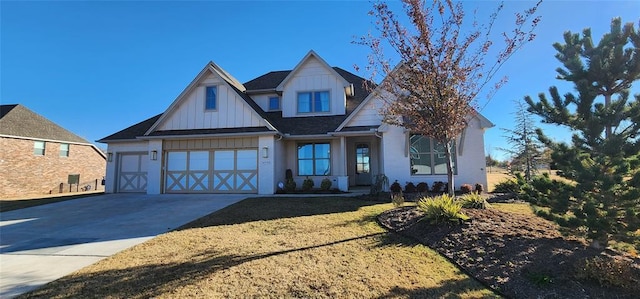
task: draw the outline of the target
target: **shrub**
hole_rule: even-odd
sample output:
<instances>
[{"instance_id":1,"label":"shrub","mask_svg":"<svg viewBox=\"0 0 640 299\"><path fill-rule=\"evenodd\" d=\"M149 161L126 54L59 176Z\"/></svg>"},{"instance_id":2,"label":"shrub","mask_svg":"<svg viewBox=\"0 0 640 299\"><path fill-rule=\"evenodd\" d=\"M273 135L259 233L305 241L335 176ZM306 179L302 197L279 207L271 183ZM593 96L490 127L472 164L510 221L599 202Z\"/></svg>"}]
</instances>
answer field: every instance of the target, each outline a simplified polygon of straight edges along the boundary
<instances>
[{"instance_id":1,"label":"shrub","mask_svg":"<svg viewBox=\"0 0 640 299\"><path fill-rule=\"evenodd\" d=\"M476 183L475 186L475 192L479 193L480 194L484 192L484 186L482 184L478 183Z\"/></svg>"},{"instance_id":2,"label":"shrub","mask_svg":"<svg viewBox=\"0 0 640 299\"><path fill-rule=\"evenodd\" d=\"M328 178L324 178L321 182L320 189L326 191L330 190L330 189L332 185L332 181Z\"/></svg>"},{"instance_id":3,"label":"shrub","mask_svg":"<svg viewBox=\"0 0 640 299\"><path fill-rule=\"evenodd\" d=\"M425 219L426 219L435 224L466 221L470 218L460 212L462 207L461 203L455 202L451 196L445 194L432 198L424 197L418 201L418 208L425 213Z\"/></svg>"},{"instance_id":4,"label":"shrub","mask_svg":"<svg viewBox=\"0 0 640 299\"><path fill-rule=\"evenodd\" d=\"M390 191L394 193L398 193L402 192L402 188L400 184L399 184L397 180L390 186Z\"/></svg>"},{"instance_id":5,"label":"shrub","mask_svg":"<svg viewBox=\"0 0 640 299\"><path fill-rule=\"evenodd\" d=\"M405 186L405 192L408 193L412 193L416 192L416 186L411 182L407 182L407 184Z\"/></svg>"},{"instance_id":6,"label":"shrub","mask_svg":"<svg viewBox=\"0 0 640 299\"><path fill-rule=\"evenodd\" d=\"M466 208L481 209L485 209L488 205L488 204L484 198L478 193L476 192L472 192L474 193L469 193L464 195L461 197L462 207Z\"/></svg>"},{"instance_id":7,"label":"shrub","mask_svg":"<svg viewBox=\"0 0 640 299\"><path fill-rule=\"evenodd\" d=\"M285 175L286 178L285 183L284 190L289 193L294 192L296 188L296 183L293 179L293 177L291 169L287 169Z\"/></svg>"},{"instance_id":8,"label":"shrub","mask_svg":"<svg viewBox=\"0 0 640 299\"><path fill-rule=\"evenodd\" d=\"M401 191L400 193L392 193L391 196L392 203L395 207L399 207L403 205L404 203L404 197Z\"/></svg>"},{"instance_id":9,"label":"shrub","mask_svg":"<svg viewBox=\"0 0 640 299\"><path fill-rule=\"evenodd\" d=\"M463 194L467 194L472 192L472 186L469 184L465 184L461 185L460 189Z\"/></svg>"},{"instance_id":10,"label":"shrub","mask_svg":"<svg viewBox=\"0 0 640 299\"><path fill-rule=\"evenodd\" d=\"M495 185L493 192L502 193L513 193L518 194L520 191L520 185L515 181L511 179L507 179L509 180L502 181Z\"/></svg>"},{"instance_id":11,"label":"shrub","mask_svg":"<svg viewBox=\"0 0 640 299\"><path fill-rule=\"evenodd\" d=\"M436 192L437 193L442 192L444 185L445 185L444 182L440 181L437 181L433 183L432 188L432 192Z\"/></svg>"},{"instance_id":12,"label":"shrub","mask_svg":"<svg viewBox=\"0 0 640 299\"><path fill-rule=\"evenodd\" d=\"M576 278L583 280L588 280L597 281L601 286L610 287L637 287L637 283L636 280L640 279L640 274L632 269L633 266L631 261L597 256L589 259L586 259L579 263L576 272Z\"/></svg>"},{"instance_id":13,"label":"shrub","mask_svg":"<svg viewBox=\"0 0 640 299\"><path fill-rule=\"evenodd\" d=\"M428 191L429 189L428 184L425 182L421 182L417 184L416 188L417 192L422 193L424 193Z\"/></svg>"},{"instance_id":14,"label":"shrub","mask_svg":"<svg viewBox=\"0 0 640 299\"><path fill-rule=\"evenodd\" d=\"M310 191L314 186L314 181L311 179L307 177L303 182L302 186L302 190L305 191Z\"/></svg>"}]
</instances>

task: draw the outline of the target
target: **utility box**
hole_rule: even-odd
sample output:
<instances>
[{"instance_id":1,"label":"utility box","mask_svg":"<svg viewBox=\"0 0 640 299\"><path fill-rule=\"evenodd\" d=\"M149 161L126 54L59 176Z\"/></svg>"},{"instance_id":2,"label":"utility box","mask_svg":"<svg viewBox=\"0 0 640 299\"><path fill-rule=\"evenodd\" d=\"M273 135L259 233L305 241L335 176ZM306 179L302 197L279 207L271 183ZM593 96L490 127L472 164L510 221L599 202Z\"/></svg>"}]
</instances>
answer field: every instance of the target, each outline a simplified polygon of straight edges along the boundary
<instances>
[{"instance_id":1,"label":"utility box","mask_svg":"<svg viewBox=\"0 0 640 299\"><path fill-rule=\"evenodd\" d=\"M68 177L68 184L79 184L80 174L69 174Z\"/></svg>"}]
</instances>

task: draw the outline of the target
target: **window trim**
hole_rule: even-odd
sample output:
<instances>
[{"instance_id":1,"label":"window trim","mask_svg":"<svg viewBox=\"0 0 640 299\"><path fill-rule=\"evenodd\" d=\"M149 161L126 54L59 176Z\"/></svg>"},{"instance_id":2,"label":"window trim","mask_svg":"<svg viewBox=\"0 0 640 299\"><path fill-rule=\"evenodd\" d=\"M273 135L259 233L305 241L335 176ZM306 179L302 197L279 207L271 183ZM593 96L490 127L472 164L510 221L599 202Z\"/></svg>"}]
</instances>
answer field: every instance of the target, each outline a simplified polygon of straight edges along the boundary
<instances>
[{"instance_id":1,"label":"window trim","mask_svg":"<svg viewBox=\"0 0 640 299\"><path fill-rule=\"evenodd\" d=\"M331 90L329 89L321 89L317 90L311 90L297 91L296 94L296 110L297 114L322 114L331 113ZM315 94L321 92L327 92L328 96L328 110L326 111L317 111L316 112L314 102L315 104ZM311 95L311 111L307 112L301 112L300 110L299 99L299 95L303 93L310 93Z\"/></svg>"},{"instance_id":2,"label":"window trim","mask_svg":"<svg viewBox=\"0 0 640 299\"><path fill-rule=\"evenodd\" d=\"M281 97L277 96L269 96L268 99L267 104L269 112L270 111L281 111L282 109ZM272 108L271 105L271 100L273 99L277 99L278 103L278 107L276 108Z\"/></svg>"},{"instance_id":3,"label":"window trim","mask_svg":"<svg viewBox=\"0 0 640 299\"><path fill-rule=\"evenodd\" d=\"M322 141L320 142L302 142L296 144L296 170L298 176L331 176L333 171L332 166L331 141ZM309 159L307 158L301 160L307 161L312 161L313 169L311 174L300 174L300 164L301 158L300 160L299 151L300 147L306 145L312 145L312 158ZM325 144L329 146L329 158L316 158L315 153L315 146L320 144L321 145L325 145ZM328 174L316 174L316 160L328 160L329 170Z\"/></svg>"},{"instance_id":4,"label":"window trim","mask_svg":"<svg viewBox=\"0 0 640 299\"><path fill-rule=\"evenodd\" d=\"M60 157L69 157L70 153L70 144L68 143L60 143L59 154ZM65 154L63 155L63 145L66 145L66 151L64 151Z\"/></svg>"},{"instance_id":5,"label":"window trim","mask_svg":"<svg viewBox=\"0 0 640 299\"><path fill-rule=\"evenodd\" d=\"M46 141L36 140L34 142L33 150L33 154L36 156L45 156L46 152ZM42 144L42 148L36 147L37 144ZM36 150L39 150L37 153ZM40 151L41 149L41 153L39 153Z\"/></svg>"},{"instance_id":6,"label":"window trim","mask_svg":"<svg viewBox=\"0 0 640 299\"><path fill-rule=\"evenodd\" d=\"M443 173L435 173L435 165L434 165L437 152L433 149L441 143L439 143L430 138L420 134L410 134L408 140L410 165L409 170L411 176L438 176L447 175L446 171ZM411 162L412 158L411 157L411 136L422 136L429 139L429 152L417 152L418 155L428 154L430 158L431 165L429 166L431 170L431 174L422 173L418 174L413 172L413 166ZM454 142L452 150L453 164L453 174L457 175L458 173L457 148L455 142Z\"/></svg>"},{"instance_id":7,"label":"window trim","mask_svg":"<svg viewBox=\"0 0 640 299\"><path fill-rule=\"evenodd\" d=\"M207 111L217 111L218 109L218 102L219 96L218 89L218 85L207 85L206 87L205 85L204 98L204 110ZM215 88L215 95L214 104L214 108L208 108L208 92L209 88Z\"/></svg>"}]
</instances>

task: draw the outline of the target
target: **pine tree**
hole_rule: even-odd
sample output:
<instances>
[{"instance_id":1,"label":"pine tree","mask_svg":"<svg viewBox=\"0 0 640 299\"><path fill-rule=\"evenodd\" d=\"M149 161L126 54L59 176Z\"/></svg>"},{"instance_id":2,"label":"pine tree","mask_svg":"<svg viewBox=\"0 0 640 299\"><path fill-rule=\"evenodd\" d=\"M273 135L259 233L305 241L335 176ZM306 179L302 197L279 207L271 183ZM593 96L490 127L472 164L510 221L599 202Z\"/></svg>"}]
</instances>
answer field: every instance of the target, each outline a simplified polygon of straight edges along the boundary
<instances>
[{"instance_id":1,"label":"pine tree","mask_svg":"<svg viewBox=\"0 0 640 299\"><path fill-rule=\"evenodd\" d=\"M516 107L514 122L514 127L510 129L506 128L501 129L509 135L504 136L511 147L499 149L512 155L512 171L517 170L524 172L524 177L527 182L531 181L533 175L537 173L537 163L541 160L544 147L537 138L536 130L537 128L534 123L533 114L527 110L524 102L520 101L515 101Z\"/></svg>"},{"instance_id":2,"label":"pine tree","mask_svg":"<svg viewBox=\"0 0 640 299\"><path fill-rule=\"evenodd\" d=\"M575 86L575 93L567 93L562 97L555 86L550 88L551 101L542 93L537 104L529 97L524 98L530 106L529 111L542 117L544 122L559 125L574 131L571 144L553 142L540 132L540 137L553 151L552 158L555 165L564 177L577 182L563 216L575 217L570 223L587 229L588 236L594 240L593 245L606 245L610 238L635 242L640 247L640 242L634 232L640 225L640 94L630 98L630 89L633 83L640 79L640 36L632 23L622 24L620 18L612 19L610 32L604 35L595 47L589 29L584 29L582 36L567 31L564 35L565 44L555 43L554 47L558 52L556 57L565 68L558 68L558 79L572 82ZM553 203L555 194L550 194L548 200Z\"/></svg>"}]
</instances>

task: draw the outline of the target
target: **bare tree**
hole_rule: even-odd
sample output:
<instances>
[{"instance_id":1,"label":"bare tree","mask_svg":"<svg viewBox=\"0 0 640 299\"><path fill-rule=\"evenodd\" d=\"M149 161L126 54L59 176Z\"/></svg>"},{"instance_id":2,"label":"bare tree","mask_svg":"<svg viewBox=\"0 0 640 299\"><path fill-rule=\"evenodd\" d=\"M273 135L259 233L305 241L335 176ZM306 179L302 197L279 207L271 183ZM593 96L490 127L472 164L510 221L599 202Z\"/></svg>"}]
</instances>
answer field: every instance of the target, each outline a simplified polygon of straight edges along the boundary
<instances>
[{"instance_id":1,"label":"bare tree","mask_svg":"<svg viewBox=\"0 0 640 299\"><path fill-rule=\"evenodd\" d=\"M454 189L452 150L455 140L467 126L467 121L476 113L476 97L488 85L494 82L493 78L505 62L526 43L536 36L532 33L541 18L534 15L541 2L521 13L517 13L513 31L501 33L505 44L498 50L494 48L492 27L504 5L500 4L485 24L478 23L475 17L463 26L465 15L462 4L447 0L403 0L403 8L412 25L411 31L403 25L385 2L374 3L371 13L375 19L375 27L378 35L368 34L356 42L370 48L368 71L373 81L381 77L385 78L376 89L385 101L383 109L384 122L403 127L413 134L424 135L444 146L447 163L449 194L453 195ZM385 44L399 55L400 61L393 65L384 53ZM507 81L503 78L493 84L488 91L488 97ZM486 62L491 57L492 62Z\"/></svg>"}]
</instances>

